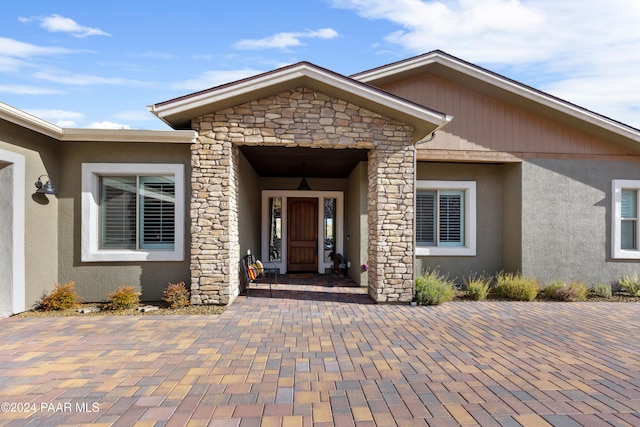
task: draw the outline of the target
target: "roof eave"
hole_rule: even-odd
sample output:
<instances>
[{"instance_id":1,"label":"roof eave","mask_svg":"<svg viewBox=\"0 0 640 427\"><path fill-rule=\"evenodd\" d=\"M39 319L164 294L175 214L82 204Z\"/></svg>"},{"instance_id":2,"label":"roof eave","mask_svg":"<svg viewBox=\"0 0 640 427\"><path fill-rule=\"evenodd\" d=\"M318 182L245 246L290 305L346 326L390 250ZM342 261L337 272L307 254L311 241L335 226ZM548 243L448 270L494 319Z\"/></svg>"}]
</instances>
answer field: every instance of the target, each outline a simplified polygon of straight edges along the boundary
<instances>
[{"instance_id":1,"label":"roof eave","mask_svg":"<svg viewBox=\"0 0 640 427\"><path fill-rule=\"evenodd\" d=\"M13 107L1 102L0 103L0 118L25 128L56 139L60 138L62 134L62 128L45 120Z\"/></svg>"},{"instance_id":2,"label":"roof eave","mask_svg":"<svg viewBox=\"0 0 640 427\"><path fill-rule=\"evenodd\" d=\"M156 143L189 144L194 142L197 137L197 133L192 130L148 130L126 129L118 130L108 129L63 128L60 140L64 142L116 142L145 143Z\"/></svg>"},{"instance_id":3,"label":"roof eave","mask_svg":"<svg viewBox=\"0 0 640 427\"><path fill-rule=\"evenodd\" d=\"M457 72L527 100L584 122L633 141L640 143L640 130L596 113L490 71L459 59L440 51L436 51L353 75L351 78L375 86L417 74L436 64ZM447 74L448 78L453 78L453 74Z\"/></svg>"},{"instance_id":4,"label":"roof eave","mask_svg":"<svg viewBox=\"0 0 640 427\"><path fill-rule=\"evenodd\" d=\"M443 126L451 120L450 116L427 108L385 92L379 89L307 63L302 63L248 79L166 102L149 106L148 110L175 128L185 127L192 118L264 97L297 87L304 86L364 107L387 116L413 125L415 129L414 136L415 141L421 139Z\"/></svg>"}]
</instances>

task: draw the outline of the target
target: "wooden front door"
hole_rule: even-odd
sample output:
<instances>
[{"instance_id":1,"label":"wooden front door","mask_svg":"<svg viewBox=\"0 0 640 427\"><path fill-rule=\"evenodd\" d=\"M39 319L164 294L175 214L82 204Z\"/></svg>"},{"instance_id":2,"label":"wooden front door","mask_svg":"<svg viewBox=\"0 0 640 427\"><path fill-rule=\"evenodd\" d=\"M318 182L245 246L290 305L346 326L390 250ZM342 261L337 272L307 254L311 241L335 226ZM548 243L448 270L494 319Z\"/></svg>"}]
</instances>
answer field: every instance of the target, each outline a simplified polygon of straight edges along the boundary
<instances>
[{"instance_id":1,"label":"wooden front door","mask_svg":"<svg viewBox=\"0 0 640 427\"><path fill-rule=\"evenodd\" d=\"M287 198L288 241L287 252L287 272L318 272L318 198Z\"/></svg>"}]
</instances>

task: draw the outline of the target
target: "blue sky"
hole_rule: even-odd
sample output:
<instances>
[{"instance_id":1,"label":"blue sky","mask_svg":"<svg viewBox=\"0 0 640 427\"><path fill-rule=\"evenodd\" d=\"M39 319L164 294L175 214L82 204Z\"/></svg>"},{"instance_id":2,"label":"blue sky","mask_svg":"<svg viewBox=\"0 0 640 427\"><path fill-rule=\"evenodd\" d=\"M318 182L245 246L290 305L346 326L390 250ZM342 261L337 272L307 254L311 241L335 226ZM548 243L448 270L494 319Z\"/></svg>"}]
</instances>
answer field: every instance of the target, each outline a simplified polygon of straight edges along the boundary
<instances>
[{"instance_id":1,"label":"blue sky","mask_svg":"<svg viewBox=\"0 0 640 427\"><path fill-rule=\"evenodd\" d=\"M640 2L636 0L519 0L469 0L447 1L394 0L324 0L216 1L192 0L188 2L112 0L107 2L22 0L1 2L0 9L0 101L65 127L91 127L153 129L167 129L166 125L147 111L146 106L303 60L348 75L436 49L441 50L640 129Z\"/></svg>"}]
</instances>

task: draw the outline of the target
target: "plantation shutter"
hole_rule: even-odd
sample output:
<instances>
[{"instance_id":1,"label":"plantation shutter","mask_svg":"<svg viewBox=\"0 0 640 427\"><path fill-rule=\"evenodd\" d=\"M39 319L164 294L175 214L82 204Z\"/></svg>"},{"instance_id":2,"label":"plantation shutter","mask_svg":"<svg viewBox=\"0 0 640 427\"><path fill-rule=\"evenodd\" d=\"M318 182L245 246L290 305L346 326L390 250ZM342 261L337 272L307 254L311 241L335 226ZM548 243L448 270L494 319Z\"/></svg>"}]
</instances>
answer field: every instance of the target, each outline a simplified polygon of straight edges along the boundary
<instances>
[{"instance_id":1,"label":"plantation shutter","mask_svg":"<svg viewBox=\"0 0 640 427\"><path fill-rule=\"evenodd\" d=\"M141 237L140 248L171 249L174 247L175 237L175 183L173 177L140 177L140 231Z\"/></svg>"},{"instance_id":2,"label":"plantation shutter","mask_svg":"<svg viewBox=\"0 0 640 427\"><path fill-rule=\"evenodd\" d=\"M101 236L100 247L109 249L118 248L136 248L136 177L102 177L101 205Z\"/></svg>"},{"instance_id":3,"label":"plantation shutter","mask_svg":"<svg viewBox=\"0 0 640 427\"><path fill-rule=\"evenodd\" d=\"M439 194L439 244L443 246L460 246L464 245L464 191L440 191Z\"/></svg>"},{"instance_id":4,"label":"plantation shutter","mask_svg":"<svg viewBox=\"0 0 640 427\"><path fill-rule=\"evenodd\" d=\"M636 234L638 218L637 213L637 190L622 190L621 211L621 249L638 249Z\"/></svg>"},{"instance_id":5,"label":"plantation shutter","mask_svg":"<svg viewBox=\"0 0 640 427\"><path fill-rule=\"evenodd\" d=\"M435 245L436 227L436 221L435 217L436 207L436 191L421 191L417 193L416 208L417 213L416 218L416 241L418 245L431 246Z\"/></svg>"}]
</instances>

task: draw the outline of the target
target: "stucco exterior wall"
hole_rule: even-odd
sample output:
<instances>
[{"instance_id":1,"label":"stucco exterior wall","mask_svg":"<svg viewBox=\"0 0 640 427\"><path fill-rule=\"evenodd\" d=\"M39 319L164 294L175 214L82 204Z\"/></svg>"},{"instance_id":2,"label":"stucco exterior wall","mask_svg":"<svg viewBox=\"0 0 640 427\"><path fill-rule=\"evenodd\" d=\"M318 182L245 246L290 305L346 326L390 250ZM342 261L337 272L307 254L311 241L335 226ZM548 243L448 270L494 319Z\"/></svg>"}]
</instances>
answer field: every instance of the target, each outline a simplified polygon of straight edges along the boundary
<instances>
[{"instance_id":1,"label":"stucco exterior wall","mask_svg":"<svg viewBox=\"0 0 640 427\"><path fill-rule=\"evenodd\" d=\"M24 157L25 162L24 185L24 248L25 308L29 309L39 300L43 293L52 290L58 278L58 232L57 228L58 214L58 196L36 194L34 184L39 176L44 174L48 175L54 184L58 186L58 142L50 138L5 121L0 120L0 149L15 153Z\"/></svg>"},{"instance_id":2,"label":"stucco exterior wall","mask_svg":"<svg viewBox=\"0 0 640 427\"><path fill-rule=\"evenodd\" d=\"M141 299L147 301L161 301L162 293L168 284L183 281L189 286L190 280L188 238L185 244L185 260L181 262L81 262L81 219L82 211L81 192L82 178L81 169L82 163L180 163L185 165L185 183L186 205L189 201L189 145L180 144L128 143L66 143L61 144L60 159L60 178L57 184L59 193L59 221L60 239L56 251L59 255L59 278L61 282L74 281L79 295L86 301L104 301L107 295L123 285L130 285L142 292ZM188 236L188 214L182 226ZM188 206L184 206L185 212L188 212Z\"/></svg>"},{"instance_id":3,"label":"stucco exterior wall","mask_svg":"<svg viewBox=\"0 0 640 427\"><path fill-rule=\"evenodd\" d=\"M503 248L503 166L487 164L463 164L420 162L418 165L417 180L476 181L477 211L477 241L476 256L418 256L416 262L416 276L428 269L437 269L459 283L474 273L480 274L485 273L492 275L502 269Z\"/></svg>"},{"instance_id":4,"label":"stucco exterior wall","mask_svg":"<svg viewBox=\"0 0 640 427\"><path fill-rule=\"evenodd\" d=\"M368 272L362 270L362 265L368 265L368 223L367 200L367 162L360 162L349 176L347 180L348 188L345 197L345 220L346 224L345 231L345 244L347 260L351 262L351 267L348 271L348 275L360 286L366 286L368 281ZM350 239L346 239L347 235Z\"/></svg>"},{"instance_id":5,"label":"stucco exterior wall","mask_svg":"<svg viewBox=\"0 0 640 427\"><path fill-rule=\"evenodd\" d=\"M520 162L513 164L506 164L499 167L503 171L502 180L502 219L503 223L502 232L502 269L507 272L517 273L522 271L522 175L522 166Z\"/></svg>"},{"instance_id":6,"label":"stucco exterior wall","mask_svg":"<svg viewBox=\"0 0 640 427\"><path fill-rule=\"evenodd\" d=\"M640 163L636 161L578 160L556 159L527 159L522 166L522 272L545 282L559 279L566 280L582 280L588 283L609 283L617 281L622 275L640 271L640 262L611 259L611 186L614 179L640 179Z\"/></svg>"},{"instance_id":7,"label":"stucco exterior wall","mask_svg":"<svg viewBox=\"0 0 640 427\"><path fill-rule=\"evenodd\" d=\"M238 206L239 210L239 225L240 252L243 256L249 250L259 258L261 251L261 201L260 178L245 157L240 153L239 160L240 164Z\"/></svg>"}]
</instances>

